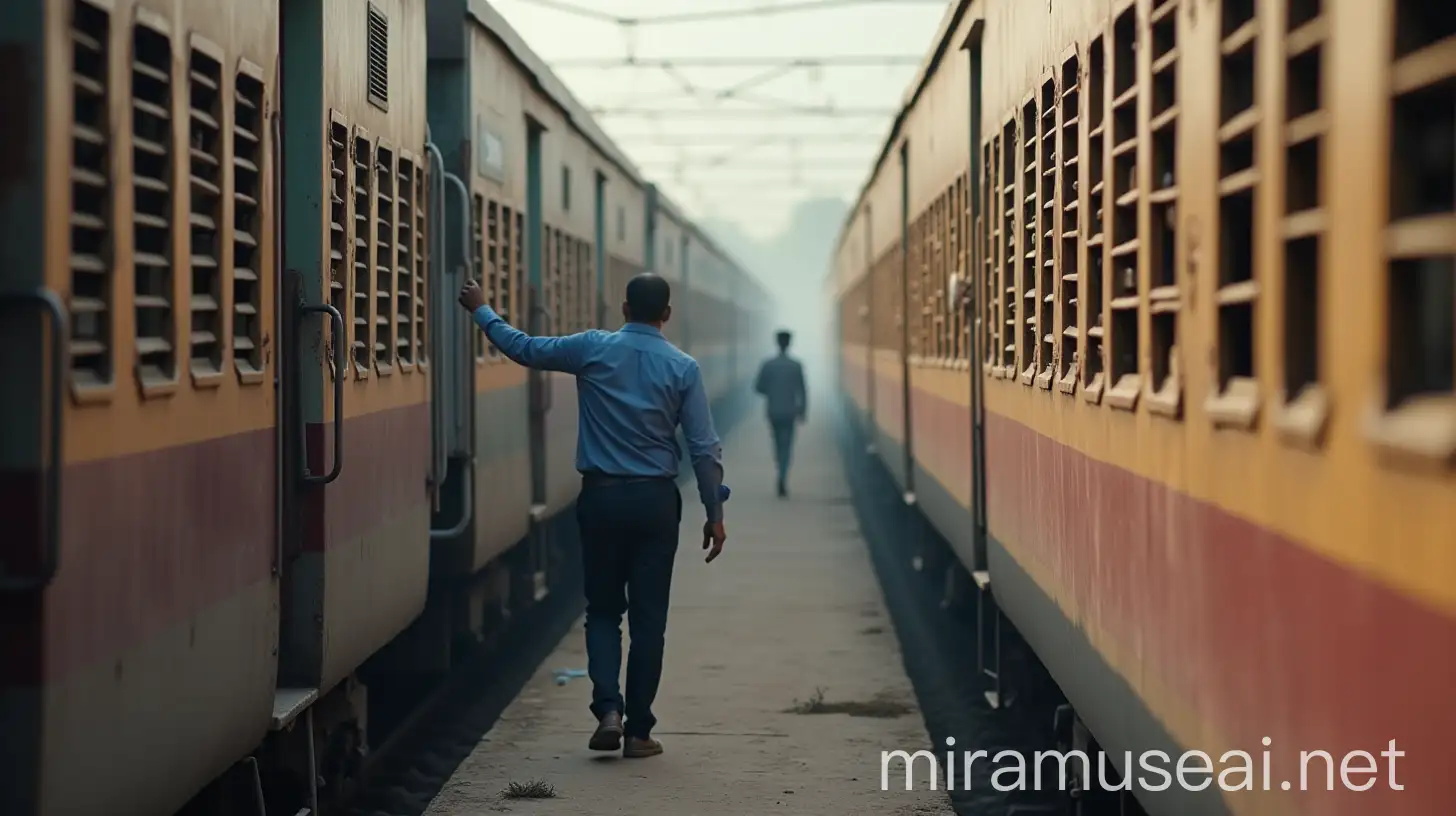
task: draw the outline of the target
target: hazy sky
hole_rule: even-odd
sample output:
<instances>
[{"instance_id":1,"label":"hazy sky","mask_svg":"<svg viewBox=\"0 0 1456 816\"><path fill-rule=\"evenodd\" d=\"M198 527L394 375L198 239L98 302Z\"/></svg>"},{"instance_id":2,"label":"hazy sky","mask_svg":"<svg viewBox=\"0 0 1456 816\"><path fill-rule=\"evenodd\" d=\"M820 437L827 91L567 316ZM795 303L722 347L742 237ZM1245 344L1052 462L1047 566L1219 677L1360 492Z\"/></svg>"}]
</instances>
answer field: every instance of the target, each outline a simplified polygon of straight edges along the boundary
<instances>
[{"instance_id":1,"label":"hazy sky","mask_svg":"<svg viewBox=\"0 0 1456 816\"><path fill-rule=\"evenodd\" d=\"M781 230L794 203L829 194L853 200L948 3L943 0L872 0L737 19L649 24L653 16L805 4L805 0L492 0L496 7L587 107L613 109L595 117L601 126L647 175L693 215L734 221L755 237L767 237ZM914 58L910 64L776 70L772 64L751 66L613 67L569 65L569 60L622 58L631 53L641 60L751 58L759 61L853 55L888 55ZM827 104L868 114L834 117L786 113L774 107ZM551 6L590 8L589 14L644 19L632 27ZM740 85L739 98L717 99L718 92ZM661 112L651 116L622 110Z\"/></svg>"}]
</instances>

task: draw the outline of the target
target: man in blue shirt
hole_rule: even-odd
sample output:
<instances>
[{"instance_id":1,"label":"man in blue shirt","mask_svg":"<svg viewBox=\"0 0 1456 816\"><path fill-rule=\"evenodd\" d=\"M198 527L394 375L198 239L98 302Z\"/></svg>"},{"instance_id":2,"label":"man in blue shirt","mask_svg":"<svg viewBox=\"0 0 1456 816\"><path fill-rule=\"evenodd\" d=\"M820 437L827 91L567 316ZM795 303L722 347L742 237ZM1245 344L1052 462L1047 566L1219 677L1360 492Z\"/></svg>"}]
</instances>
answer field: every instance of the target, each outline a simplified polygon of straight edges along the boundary
<instances>
[{"instance_id":1,"label":"man in blue shirt","mask_svg":"<svg viewBox=\"0 0 1456 816\"><path fill-rule=\"evenodd\" d=\"M660 682L670 586L682 515L682 499L675 482L680 454L676 439L677 425L684 430L707 519L702 530L708 563L719 555L726 539L723 510L721 449L697 361L668 342L660 330L671 314L669 282L654 274L642 274L629 281L622 310L627 323L617 332L593 330L562 337L532 337L510 326L488 306L477 282L468 281L458 297L491 342L508 358L531 369L566 372L577 377L579 408L577 467L584 479L576 510L582 542L585 579L588 670L593 686L592 711L599 723L588 745L594 750L622 750L626 758L660 755L663 746L649 735L656 722L650 709ZM624 611L628 616L631 640L624 699L619 686L622 657L620 624Z\"/></svg>"}]
</instances>

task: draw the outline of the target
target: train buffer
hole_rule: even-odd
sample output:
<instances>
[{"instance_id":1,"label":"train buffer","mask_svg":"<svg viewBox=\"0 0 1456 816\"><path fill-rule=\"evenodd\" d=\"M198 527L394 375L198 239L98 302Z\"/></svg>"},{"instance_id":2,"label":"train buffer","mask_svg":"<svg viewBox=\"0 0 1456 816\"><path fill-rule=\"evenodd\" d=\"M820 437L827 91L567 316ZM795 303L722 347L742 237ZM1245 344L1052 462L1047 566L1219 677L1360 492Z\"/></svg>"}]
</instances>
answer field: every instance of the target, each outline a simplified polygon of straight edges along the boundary
<instances>
[{"instance_id":1,"label":"train buffer","mask_svg":"<svg viewBox=\"0 0 1456 816\"><path fill-rule=\"evenodd\" d=\"M761 423L747 422L725 440L725 469L735 489L725 516L729 537L722 557L707 565L702 558L699 506L691 479L683 486L684 516L669 618L663 683L655 707L664 755L641 760L587 750L591 727L589 679L557 686L556 668L587 665L582 627L575 626L435 797L426 816L465 816L507 807L536 814L688 813L708 816L763 812L813 814L952 813L944 791L931 791L919 777L906 792L903 764L893 761L887 790L881 790L883 751L916 752L929 744L867 549L860 535L828 418L816 417L801 427L787 501L775 498L770 434ZM534 794L543 798L526 804L509 800Z\"/></svg>"}]
</instances>

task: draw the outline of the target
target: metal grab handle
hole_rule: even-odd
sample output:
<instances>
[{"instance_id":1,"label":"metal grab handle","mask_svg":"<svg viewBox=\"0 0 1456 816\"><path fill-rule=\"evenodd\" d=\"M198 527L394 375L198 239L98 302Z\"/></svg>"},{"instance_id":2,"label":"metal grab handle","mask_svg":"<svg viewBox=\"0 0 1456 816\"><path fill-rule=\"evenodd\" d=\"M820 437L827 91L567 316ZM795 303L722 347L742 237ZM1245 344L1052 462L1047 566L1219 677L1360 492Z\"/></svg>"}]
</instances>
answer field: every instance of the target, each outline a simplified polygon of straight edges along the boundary
<instances>
[{"instance_id":1,"label":"metal grab handle","mask_svg":"<svg viewBox=\"0 0 1456 816\"><path fill-rule=\"evenodd\" d=\"M63 462L63 404L69 348L67 340L69 333L66 307L55 293L44 287L31 291L0 294L0 312L19 311L27 307L36 307L49 314L51 325L49 468L46 479L43 515L46 539L40 571L35 576L17 577L0 574L0 590L21 592L41 589L50 584L58 572L60 557L60 516Z\"/></svg>"},{"instance_id":2,"label":"metal grab handle","mask_svg":"<svg viewBox=\"0 0 1456 816\"><path fill-rule=\"evenodd\" d=\"M427 307L431 326L429 354L435 366L431 374L432 455L429 482L437 504L439 491L446 477L448 462L445 447L445 378L443 346L441 340L444 328L441 305L443 303L439 283L444 277L442 270L446 264L444 177L445 173L443 157L438 147L432 140L427 126L426 152L429 160L427 219L429 251L427 273L430 295Z\"/></svg>"},{"instance_id":3,"label":"metal grab handle","mask_svg":"<svg viewBox=\"0 0 1456 816\"><path fill-rule=\"evenodd\" d=\"M304 471L302 478L305 484L326 485L336 480L341 472L343 460L344 436L343 398L345 377L341 375L347 363L345 352L346 337L342 315L333 305L326 304L300 305L300 317L310 314L326 314L331 318L335 369L341 374L333 378L334 402L334 436L333 467L327 475L321 477L311 475L308 469L306 454L304 458Z\"/></svg>"}]
</instances>

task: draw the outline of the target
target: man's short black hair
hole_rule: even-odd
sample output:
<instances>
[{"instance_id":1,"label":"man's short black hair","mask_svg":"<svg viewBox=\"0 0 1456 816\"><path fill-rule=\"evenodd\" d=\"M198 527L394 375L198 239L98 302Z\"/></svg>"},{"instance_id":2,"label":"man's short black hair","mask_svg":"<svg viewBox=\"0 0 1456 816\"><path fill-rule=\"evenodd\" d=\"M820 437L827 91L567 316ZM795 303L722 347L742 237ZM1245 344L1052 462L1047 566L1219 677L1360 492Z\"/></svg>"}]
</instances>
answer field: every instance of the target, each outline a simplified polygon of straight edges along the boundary
<instances>
[{"instance_id":1,"label":"man's short black hair","mask_svg":"<svg viewBox=\"0 0 1456 816\"><path fill-rule=\"evenodd\" d=\"M778 346L782 349L787 349L790 344L791 338L792 337L791 332L784 330L779 330L776 335L776 339Z\"/></svg>"},{"instance_id":2,"label":"man's short black hair","mask_svg":"<svg viewBox=\"0 0 1456 816\"><path fill-rule=\"evenodd\" d=\"M626 288L626 301L628 312L628 319L634 322L653 323L661 321L670 303L671 291L669 283L662 277L653 273L642 273L631 279Z\"/></svg>"}]
</instances>

